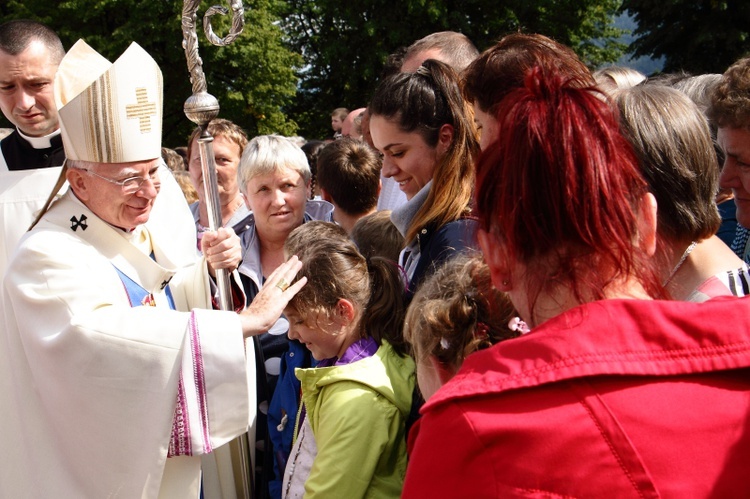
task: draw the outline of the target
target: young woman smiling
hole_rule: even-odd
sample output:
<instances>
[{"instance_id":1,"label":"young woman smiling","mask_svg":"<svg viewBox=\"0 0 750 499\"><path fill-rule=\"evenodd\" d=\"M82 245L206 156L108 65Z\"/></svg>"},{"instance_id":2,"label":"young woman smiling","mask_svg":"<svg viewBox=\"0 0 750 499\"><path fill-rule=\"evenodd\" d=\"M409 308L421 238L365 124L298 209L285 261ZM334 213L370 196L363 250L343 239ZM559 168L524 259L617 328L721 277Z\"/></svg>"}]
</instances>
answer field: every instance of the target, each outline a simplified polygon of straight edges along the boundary
<instances>
[{"instance_id":1,"label":"young woman smiling","mask_svg":"<svg viewBox=\"0 0 750 499\"><path fill-rule=\"evenodd\" d=\"M407 241L406 248L401 252L400 262L409 278L409 290L412 294L424 277L432 273L439 264L468 247L473 246L475 222L468 218L474 177L473 164L479 148L471 112L462 97L456 74L446 65L436 60L426 60L415 73L394 74L382 81L377 88L370 104L370 129L374 145L383 155L383 176L395 179L407 198L408 202L393 211L392 219Z\"/></svg>"}]
</instances>

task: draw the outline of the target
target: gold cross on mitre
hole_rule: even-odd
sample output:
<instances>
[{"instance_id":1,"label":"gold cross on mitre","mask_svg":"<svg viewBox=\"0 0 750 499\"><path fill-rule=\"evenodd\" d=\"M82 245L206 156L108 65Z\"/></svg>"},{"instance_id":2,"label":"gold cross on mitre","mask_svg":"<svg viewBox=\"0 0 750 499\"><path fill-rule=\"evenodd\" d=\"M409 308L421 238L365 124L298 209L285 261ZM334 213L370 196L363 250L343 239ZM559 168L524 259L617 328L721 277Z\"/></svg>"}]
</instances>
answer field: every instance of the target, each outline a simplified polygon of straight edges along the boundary
<instances>
[{"instance_id":1,"label":"gold cross on mitre","mask_svg":"<svg viewBox=\"0 0 750 499\"><path fill-rule=\"evenodd\" d=\"M139 125L141 133L147 133L151 132L151 121L150 117L157 115L156 102L148 102L147 89L142 87L140 88L136 88L136 104L131 104L126 106L126 116L128 119L135 118L139 119Z\"/></svg>"}]
</instances>

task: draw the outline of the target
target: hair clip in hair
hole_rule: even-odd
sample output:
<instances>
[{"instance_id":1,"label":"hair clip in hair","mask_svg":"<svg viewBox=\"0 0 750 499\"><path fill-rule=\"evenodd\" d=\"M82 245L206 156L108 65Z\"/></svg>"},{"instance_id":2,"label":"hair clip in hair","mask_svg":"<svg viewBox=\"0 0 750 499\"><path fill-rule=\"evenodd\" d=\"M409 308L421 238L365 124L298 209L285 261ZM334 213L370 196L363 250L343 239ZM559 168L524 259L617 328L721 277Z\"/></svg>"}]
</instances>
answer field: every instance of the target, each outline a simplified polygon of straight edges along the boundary
<instances>
[{"instance_id":1,"label":"hair clip in hair","mask_svg":"<svg viewBox=\"0 0 750 499\"><path fill-rule=\"evenodd\" d=\"M416 73L422 76L427 77L431 77L431 75L430 70L423 64L417 68Z\"/></svg>"},{"instance_id":2,"label":"hair clip in hair","mask_svg":"<svg viewBox=\"0 0 750 499\"><path fill-rule=\"evenodd\" d=\"M445 338L441 338L440 343L441 348L444 350L448 350L450 346L450 345L447 339Z\"/></svg>"},{"instance_id":3,"label":"hair clip in hair","mask_svg":"<svg viewBox=\"0 0 750 499\"><path fill-rule=\"evenodd\" d=\"M508 326L511 331L516 331L522 334L526 334L530 332L530 329L526 323L518 317L514 317L509 321Z\"/></svg>"}]
</instances>

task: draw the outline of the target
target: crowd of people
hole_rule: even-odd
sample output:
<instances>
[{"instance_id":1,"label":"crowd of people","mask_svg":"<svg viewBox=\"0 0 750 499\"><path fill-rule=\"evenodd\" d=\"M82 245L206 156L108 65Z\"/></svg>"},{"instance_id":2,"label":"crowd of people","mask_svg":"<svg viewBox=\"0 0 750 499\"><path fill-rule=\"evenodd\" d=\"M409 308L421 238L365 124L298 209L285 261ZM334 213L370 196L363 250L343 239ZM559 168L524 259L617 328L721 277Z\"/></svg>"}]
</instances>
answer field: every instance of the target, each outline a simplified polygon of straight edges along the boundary
<instances>
[{"instance_id":1,"label":"crowd of people","mask_svg":"<svg viewBox=\"0 0 750 499\"><path fill-rule=\"evenodd\" d=\"M16 128L0 142L0 278L0 418L1 422L0 496L192 498L257 497L742 497L750 493L743 471L750 454L750 322L750 267L750 58L739 60L722 75L645 75L621 66L591 72L572 50L541 34L510 33L481 54L462 33L436 32L392 53L365 108L333 110L331 139L306 141L273 134L249 137L240 124L216 117L174 149L161 147L162 76L153 58L134 42L112 63L81 39L66 52L56 34L35 20L0 23L0 109ZM212 152L218 199L207 200L204 160ZM231 297L220 296L219 271L230 279Z\"/></svg>"}]
</instances>

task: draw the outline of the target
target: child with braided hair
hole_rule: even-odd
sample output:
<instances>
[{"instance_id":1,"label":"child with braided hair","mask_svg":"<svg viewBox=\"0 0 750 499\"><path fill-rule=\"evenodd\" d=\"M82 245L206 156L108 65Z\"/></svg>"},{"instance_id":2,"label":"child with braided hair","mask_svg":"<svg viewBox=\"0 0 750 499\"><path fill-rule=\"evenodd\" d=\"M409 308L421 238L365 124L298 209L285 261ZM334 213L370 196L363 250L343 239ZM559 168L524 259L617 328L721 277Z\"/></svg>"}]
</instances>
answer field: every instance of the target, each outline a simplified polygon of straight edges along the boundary
<instances>
[{"instance_id":1,"label":"child with braided hair","mask_svg":"<svg viewBox=\"0 0 750 499\"><path fill-rule=\"evenodd\" d=\"M468 355L506 339L516 337L529 330L520 319L507 294L493 288L488 268L480 255L465 254L448 261L426 280L415 295L408 309L404 329L405 340L410 343L417 363L417 381L423 397L426 401L446 382L455 375Z\"/></svg>"}]
</instances>

